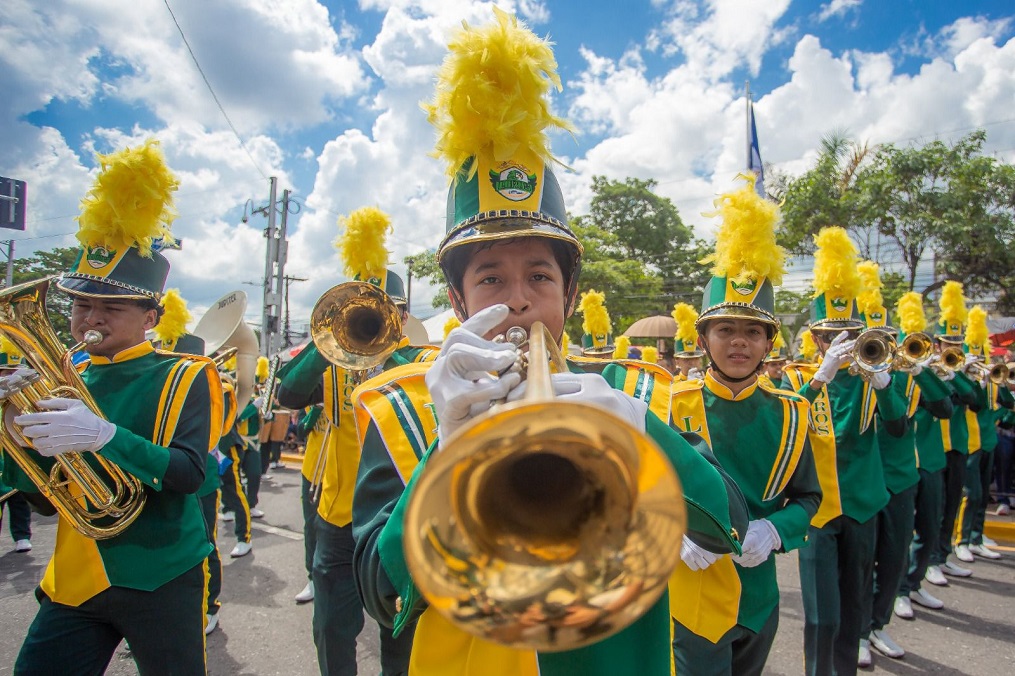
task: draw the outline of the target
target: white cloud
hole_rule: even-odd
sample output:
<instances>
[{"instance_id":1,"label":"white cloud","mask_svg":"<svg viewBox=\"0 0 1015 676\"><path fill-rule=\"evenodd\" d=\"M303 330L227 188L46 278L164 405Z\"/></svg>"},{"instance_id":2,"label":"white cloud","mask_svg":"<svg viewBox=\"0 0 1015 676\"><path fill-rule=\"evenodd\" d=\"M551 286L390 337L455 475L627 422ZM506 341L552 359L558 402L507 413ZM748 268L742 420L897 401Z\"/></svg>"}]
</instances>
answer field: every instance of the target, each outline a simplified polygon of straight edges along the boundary
<instances>
[{"instance_id":1,"label":"white cloud","mask_svg":"<svg viewBox=\"0 0 1015 676\"><path fill-rule=\"evenodd\" d=\"M823 22L833 17L842 17L851 10L858 9L864 0L833 0L826 4L822 5L818 14L818 21Z\"/></svg>"}]
</instances>

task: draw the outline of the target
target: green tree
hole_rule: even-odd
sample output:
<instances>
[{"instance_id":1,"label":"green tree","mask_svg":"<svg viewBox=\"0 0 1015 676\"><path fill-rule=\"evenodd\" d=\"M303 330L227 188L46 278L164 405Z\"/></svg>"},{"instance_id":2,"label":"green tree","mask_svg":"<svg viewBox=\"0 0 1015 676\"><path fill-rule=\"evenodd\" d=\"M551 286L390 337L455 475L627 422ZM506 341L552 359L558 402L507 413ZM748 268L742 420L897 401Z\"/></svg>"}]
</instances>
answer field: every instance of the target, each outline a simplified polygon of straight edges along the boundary
<instances>
[{"instance_id":1,"label":"green tree","mask_svg":"<svg viewBox=\"0 0 1015 676\"><path fill-rule=\"evenodd\" d=\"M13 269L13 281L15 285L42 279L48 276L58 275L68 271L76 260L80 249L76 247L55 248L49 251L38 251L30 257L15 259ZM49 320L61 341L68 347L74 342L70 334L70 318L71 300L70 296L58 290L54 284L50 284L47 299L47 315ZM5 278L6 274L7 262L5 261L0 264L0 278Z\"/></svg>"},{"instance_id":2,"label":"green tree","mask_svg":"<svg viewBox=\"0 0 1015 676\"><path fill-rule=\"evenodd\" d=\"M404 257L403 262L407 267L411 278L424 281L437 289L432 301L432 307L440 309L447 309L451 307L447 292L448 287L443 274L438 264L435 250L429 250Z\"/></svg>"}]
</instances>

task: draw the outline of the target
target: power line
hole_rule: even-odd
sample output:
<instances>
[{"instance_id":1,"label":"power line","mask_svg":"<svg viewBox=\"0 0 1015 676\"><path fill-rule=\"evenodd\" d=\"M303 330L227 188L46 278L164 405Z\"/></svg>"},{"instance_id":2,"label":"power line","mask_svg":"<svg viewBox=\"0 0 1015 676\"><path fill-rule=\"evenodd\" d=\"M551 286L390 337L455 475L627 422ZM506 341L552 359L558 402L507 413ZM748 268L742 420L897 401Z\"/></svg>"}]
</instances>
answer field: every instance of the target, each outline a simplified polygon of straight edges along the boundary
<instances>
[{"instance_id":1,"label":"power line","mask_svg":"<svg viewBox=\"0 0 1015 676\"><path fill-rule=\"evenodd\" d=\"M169 4L169 0L164 0L164 3L172 18L187 49L196 67L224 118L235 136L240 145L258 172L264 180L268 180L268 178L254 159L225 110L213 89L186 37L182 28Z\"/></svg>"}]
</instances>

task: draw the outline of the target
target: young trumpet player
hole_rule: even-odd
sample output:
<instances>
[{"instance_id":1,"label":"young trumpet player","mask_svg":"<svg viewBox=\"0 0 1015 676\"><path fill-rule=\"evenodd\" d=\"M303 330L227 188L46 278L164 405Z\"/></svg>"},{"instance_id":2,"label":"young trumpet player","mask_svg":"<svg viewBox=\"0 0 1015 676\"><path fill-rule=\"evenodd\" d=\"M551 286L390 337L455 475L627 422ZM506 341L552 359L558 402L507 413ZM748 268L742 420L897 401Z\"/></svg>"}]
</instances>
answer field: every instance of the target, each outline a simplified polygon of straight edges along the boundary
<instances>
[{"instance_id":1,"label":"young trumpet player","mask_svg":"<svg viewBox=\"0 0 1015 676\"><path fill-rule=\"evenodd\" d=\"M875 414L890 436L902 437L908 425L905 402L891 386L891 375L882 371L862 377L851 372L855 336L864 328L856 312L855 300L860 290L860 279L856 270L858 250L842 227L825 227L816 235L815 291L810 329L822 358L818 364L790 364L784 370L784 384L810 400L810 440L823 495L821 506L812 520L808 536L809 546L799 552L799 565L805 616L804 654L806 674L856 673L859 645L868 621L866 598L872 593L872 574L877 514L888 502L876 435Z\"/></svg>"},{"instance_id":2,"label":"young trumpet player","mask_svg":"<svg viewBox=\"0 0 1015 676\"><path fill-rule=\"evenodd\" d=\"M459 430L502 401L522 398L521 375L511 370L519 356L512 344L496 339L515 326L527 330L531 341L534 322L544 324L552 341L561 345L565 320L575 308L582 247L568 226L562 191L549 165L551 156L542 129L567 125L550 114L542 96L557 79L550 46L497 8L495 24L477 28L465 27L456 34L438 81L438 95L429 112L440 131L439 151L448 162L452 181L448 202L447 233L436 254L449 286L449 299L463 325L451 331L433 364L403 367L364 383L355 394L358 428L363 448L353 505L354 571L367 611L397 632L416 623L409 674L508 675L617 674L636 668L643 674L669 674L672 657L668 603L664 595L625 630L586 647L545 652L507 646L466 632L422 598L410 572L402 537L406 511L430 463L453 451L445 444ZM729 489L719 471L649 410L649 403L620 391L627 371L604 359L602 373L584 373L574 364L548 377L557 399L545 405L551 420L555 406L581 403L614 413L624 424L649 435L661 447L683 484L692 535L715 550L739 552L738 534L730 525ZM569 607L569 593L522 601L520 622L504 623L494 634L508 643L532 632L543 638L581 637L589 641L627 601L625 595L603 598L586 608ZM471 568L484 563L454 549L445 549L450 576L467 583ZM477 589L474 619L498 619L499 604L487 588ZM678 556L677 538L659 541L647 559ZM443 609L470 599L448 598L437 602ZM531 518L531 527L555 515L549 511ZM502 82L520 83L504 93L492 85ZM442 532L432 532L427 541L440 548ZM505 116L503 111L524 107L529 114ZM506 116L522 127L500 128ZM499 139L513 142L494 147L494 131ZM450 495L432 498L450 503ZM569 610L557 617L558 606Z\"/></svg>"},{"instance_id":3,"label":"young trumpet player","mask_svg":"<svg viewBox=\"0 0 1015 676\"><path fill-rule=\"evenodd\" d=\"M294 410L322 404L317 430L308 441L307 457L314 460L309 478L304 464L302 496L305 518L312 517L314 538L311 568L314 607L313 630L320 671L324 676L356 672L356 639L364 625L363 609L352 575L353 538L351 525L353 492L360 456L351 400L353 389L365 374L330 362L318 345L311 343L279 371L278 403ZM345 231L338 242L347 275L379 287L393 303L404 325L408 314L402 278L386 268L385 236L391 225L389 216L375 207L363 207L340 219ZM412 634L411 630L395 638L388 627L380 626L381 664L383 673L403 673L407 670ZM432 358L434 350L410 346L407 338L401 338L385 361L372 369L376 371ZM353 333L358 327L338 327Z\"/></svg>"},{"instance_id":4,"label":"young trumpet player","mask_svg":"<svg viewBox=\"0 0 1015 676\"><path fill-rule=\"evenodd\" d=\"M670 421L678 430L703 436L717 459L736 482L748 504L750 520L739 557L718 557L708 552L689 551L673 575L674 656L677 674L762 674L778 627L779 595L774 554L806 546L808 527L822 499L807 434L808 401L794 392L779 390L760 376L780 327L774 311L774 286L782 282L784 251L774 243L779 207L758 196L751 179L739 189L722 195L717 201L717 214L723 218L717 238L712 279L705 288L702 310L696 321L697 342L711 362L703 377L674 384ZM700 593L701 603L681 602L680 589L694 589Z\"/></svg>"},{"instance_id":5,"label":"young trumpet player","mask_svg":"<svg viewBox=\"0 0 1015 676\"><path fill-rule=\"evenodd\" d=\"M84 536L61 515L54 553L37 593L41 604L14 666L14 674L56 674L103 673L121 640L126 639L141 673L163 673L170 664L174 673L198 675L206 672L204 634L207 568L205 561L211 549L196 493L204 478L207 455L220 436L223 415L221 386L213 362L203 357L156 351L144 333L157 325L162 311L159 301L169 270L169 261L153 248L153 239L166 237L174 215L171 197L177 186L154 141L99 158L102 169L79 217L81 253L57 285L72 296L71 333L77 341L93 330L102 340L85 348L91 357L80 376L103 416L75 398L40 399L37 412L15 416L12 423L31 444L30 454L47 473L58 455L78 452L90 466L104 459L140 482L144 502L136 519L125 528L113 528L101 540ZM4 479L24 491L38 491L6 453ZM9 380L1 384L6 391L17 386Z\"/></svg>"}]
</instances>

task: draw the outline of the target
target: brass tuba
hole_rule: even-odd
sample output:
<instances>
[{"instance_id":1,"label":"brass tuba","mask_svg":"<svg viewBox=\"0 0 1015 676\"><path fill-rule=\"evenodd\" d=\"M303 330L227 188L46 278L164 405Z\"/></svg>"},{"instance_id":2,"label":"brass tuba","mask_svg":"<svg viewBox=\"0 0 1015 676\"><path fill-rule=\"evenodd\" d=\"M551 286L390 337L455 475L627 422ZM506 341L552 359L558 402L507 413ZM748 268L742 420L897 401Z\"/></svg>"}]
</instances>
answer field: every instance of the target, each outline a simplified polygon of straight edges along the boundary
<instances>
[{"instance_id":1,"label":"brass tuba","mask_svg":"<svg viewBox=\"0 0 1015 676\"><path fill-rule=\"evenodd\" d=\"M232 291L216 301L201 318L192 333L205 341L205 356L214 356L214 360L219 367L234 355L237 363L235 389L238 409L242 410L250 400L253 394L257 359L259 351L257 338L253 330L244 320L247 301L246 294L242 291Z\"/></svg>"},{"instance_id":2,"label":"brass tuba","mask_svg":"<svg viewBox=\"0 0 1015 676\"><path fill-rule=\"evenodd\" d=\"M84 537L99 540L119 535L139 516L145 502L145 494L141 482L98 454L84 453L63 453L53 458L54 464L47 473L24 448L32 444L14 429L0 424L0 442L6 455L14 460L59 513ZM102 414L71 361L71 355L88 344L96 344L102 340L101 333L88 331L84 341L68 350L61 344L46 315L45 302L51 278L21 284L0 292L0 331L23 353L26 364L38 374L29 385L17 391L6 393L0 405L0 420L9 405L23 412L38 412L37 401L54 397L67 397L82 400L97 416Z\"/></svg>"},{"instance_id":3,"label":"brass tuba","mask_svg":"<svg viewBox=\"0 0 1015 676\"><path fill-rule=\"evenodd\" d=\"M658 600L677 564L687 518L680 484L670 462L654 442L606 410L586 404L555 401L550 380L550 358L559 371L567 372L566 363L545 326L538 322L532 326L527 357L527 392L523 400L496 406L447 438L444 449L430 457L406 506L403 542L406 561L413 580L434 609L465 632L513 647L550 651L568 650L599 641L633 623Z\"/></svg>"},{"instance_id":4,"label":"brass tuba","mask_svg":"<svg viewBox=\"0 0 1015 676\"><path fill-rule=\"evenodd\" d=\"M850 372L854 374L858 373L865 379L869 379L873 374L891 370L895 362L898 351L897 342L893 335L884 329L876 328L871 328L862 332L856 340L851 353L853 364L850 368Z\"/></svg>"}]
</instances>

